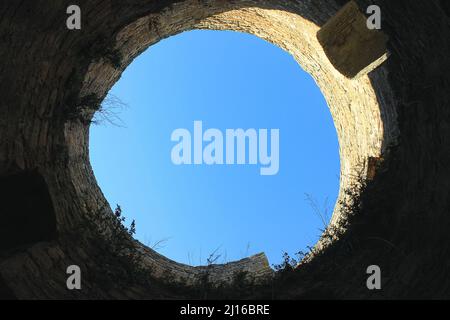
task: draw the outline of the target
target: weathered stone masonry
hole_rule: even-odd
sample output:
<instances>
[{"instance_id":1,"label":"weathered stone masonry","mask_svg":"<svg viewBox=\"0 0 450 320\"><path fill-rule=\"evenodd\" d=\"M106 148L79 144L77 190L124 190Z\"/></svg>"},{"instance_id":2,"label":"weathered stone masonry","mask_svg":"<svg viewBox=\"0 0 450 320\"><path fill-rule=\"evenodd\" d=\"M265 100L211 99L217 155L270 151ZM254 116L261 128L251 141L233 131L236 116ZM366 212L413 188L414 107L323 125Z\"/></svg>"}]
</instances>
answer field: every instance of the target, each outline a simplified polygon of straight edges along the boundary
<instances>
[{"instance_id":1,"label":"weathered stone masonry","mask_svg":"<svg viewBox=\"0 0 450 320\"><path fill-rule=\"evenodd\" d=\"M171 298L174 292L163 286L149 288L138 280L128 283L121 267L114 268L116 259L98 248L95 232L85 223L97 221L99 214L112 214L95 180L88 158L89 120L107 92L137 55L162 39L190 29L236 30L251 33L275 44L292 54L302 67L313 76L326 98L338 132L341 161L341 199L345 198L344 190L354 182L357 173L372 179L361 196L362 210L353 220L344 237L298 270L298 280L283 288L279 298L298 298L316 296L339 298L441 298L450 296L449 258L450 140L449 81L450 17L447 2L438 0L420 1L355 1L361 11L374 2L382 8L383 27L389 59L367 75L350 60L334 60L342 48L332 47L337 43L317 36L318 32L348 2L340 0L237 1L77 0L83 12L82 30L70 31L65 28L66 10L71 1L29 0L4 0L0 5L0 171L0 295L9 298ZM169 270L188 281L203 271L171 261L133 241L136 250L144 254L144 262L158 276ZM270 273L265 256L259 255L250 259L210 269L212 282L227 281L236 270L248 271L258 277L267 277ZM365 286L365 268L371 264L379 264L383 271L383 290L371 293ZM71 264L79 264L83 272L83 291L69 291L66 287L66 267ZM343 45L355 51L354 37L343 37ZM333 216L333 224L340 219L342 208L338 203ZM332 30L324 28L323 33L333 36ZM105 261L112 266L105 275Z\"/></svg>"}]
</instances>

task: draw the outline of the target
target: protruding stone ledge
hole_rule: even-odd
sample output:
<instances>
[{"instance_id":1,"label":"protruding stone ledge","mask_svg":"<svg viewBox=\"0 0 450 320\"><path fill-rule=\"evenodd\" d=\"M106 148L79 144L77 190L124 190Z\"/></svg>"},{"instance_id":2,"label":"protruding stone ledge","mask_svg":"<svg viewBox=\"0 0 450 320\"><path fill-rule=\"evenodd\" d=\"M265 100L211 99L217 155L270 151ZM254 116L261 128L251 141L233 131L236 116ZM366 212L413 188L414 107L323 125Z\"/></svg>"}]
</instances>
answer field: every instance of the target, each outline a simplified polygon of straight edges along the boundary
<instances>
[{"instance_id":1,"label":"protruding stone ledge","mask_svg":"<svg viewBox=\"0 0 450 320\"><path fill-rule=\"evenodd\" d=\"M261 253L236 261L223 264L214 264L207 266L191 266L175 262L161 255L154 251L144 247L140 247L145 256L144 264L152 270L153 275L159 278L164 276L170 274L173 279L193 286L203 275L208 274L208 282L219 285L225 283L231 283L237 274L244 272L248 278L256 283L261 283L271 278L274 272L270 267L269 263L265 254Z\"/></svg>"},{"instance_id":2,"label":"protruding stone ledge","mask_svg":"<svg viewBox=\"0 0 450 320\"><path fill-rule=\"evenodd\" d=\"M339 11L321 28L317 34L318 39L330 61L336 69L348 78L357 78L366 74L378 67L388 58L387 43L387 36L381 31L376 29L372 30L367 27L367 18L360 10L358 6L354 1L351 1Z\"/></svg>"}]
</instances>

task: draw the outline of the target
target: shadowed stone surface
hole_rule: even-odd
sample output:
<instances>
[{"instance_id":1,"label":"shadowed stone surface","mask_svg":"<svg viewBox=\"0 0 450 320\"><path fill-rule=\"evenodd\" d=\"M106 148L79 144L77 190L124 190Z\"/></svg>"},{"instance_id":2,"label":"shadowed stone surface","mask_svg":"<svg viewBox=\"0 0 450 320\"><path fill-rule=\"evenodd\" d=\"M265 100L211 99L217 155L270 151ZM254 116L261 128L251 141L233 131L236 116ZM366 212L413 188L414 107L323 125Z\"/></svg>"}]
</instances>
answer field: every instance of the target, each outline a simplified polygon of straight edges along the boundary
<instances>
[{"instance_id":1,"label":"shadowed stone surface","mask_svg":"<svg viewBox=\"0 0 450 320\"><path fill-rule=\"evenodd\" d=\"M164 274L188 282L205 274L205 267L195 268L176 263L130 239L121 240L126 252L142 253L141 265L149 268L147 275L139 273L120 258L113 244L101 240L104 235L113 234L112 212L96 182L89 162L88 145L90 120L107 92L137 55L161 39L191 29L233 30L251 33L275 44L292 54L302 67L313 76L326 98L338 132L341 161L341 193L332 218L332 225L345 218L341 203L346 201L346 189L357 181L356 175L371 181L361 196L360 209L343 237L299 268L294 278L277 291L276 298L441 298L450 296L449 258L450 144L449 78L450 20L447 6L441 1L356 1L361 9L374 2L381 7L383 15L383 31L388 38L389 59L377 69L356 79L349 79L333 66L317 38L317 32L346 2L337 0L271 1L236 1L78 0L82 13L82 31L66 30L66 10L71 1L27 1L5 0L0 5L0 84L0 175L2 188L15 185L16 178L35 172L39 181L33 194L15 188L0 195L0 203L17 202L17 215L38 215L44 223L38 229L47 231L26 239L5 239L0 256L0 295L11 298L168 298L191 297L164 283ZM247 271L259 280L271 274L263 254L224 266L212 266L206 270L212 283L227 282L236 271ZM367 291L365 269L372 264L379 264L382 270L383 291ZM80 265L83 277L83 291L66 290L66 267L72 264ZM1 207L0 217L8 217L2 224L12 226L11 234L30 228L30 224L15 224L11 211ZM27 199L40 199L39 211L29 213L21 202ZM144 277L161 280L149 286Z\"/></svg>"}]
</instances>

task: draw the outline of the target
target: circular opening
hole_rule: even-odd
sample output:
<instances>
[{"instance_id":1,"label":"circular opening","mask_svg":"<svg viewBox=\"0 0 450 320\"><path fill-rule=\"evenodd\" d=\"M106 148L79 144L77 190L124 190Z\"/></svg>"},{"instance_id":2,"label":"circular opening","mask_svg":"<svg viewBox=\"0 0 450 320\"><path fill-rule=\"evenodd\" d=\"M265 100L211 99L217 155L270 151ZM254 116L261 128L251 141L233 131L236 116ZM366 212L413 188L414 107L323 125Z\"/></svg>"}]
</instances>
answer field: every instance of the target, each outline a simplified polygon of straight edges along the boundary
<instances>
[{"instance_id":1,"label":"circular opening","mask_svg":"<svg viewBox=\"0 0 450 320\"><path fill-rule=\"evenodd\" d=\"M162 41L139 56L127 69L108 95L93 121L101 125L91 126L91 161L98 181L111 205L120 203L128 221L135 219L137 223L137 239L175 261L193 265L205 265L213 252L218 264L233 261L264 251L272 264L279 263L284 251L292 255L314 245L330 219L339 190L339 147L334 123L322 93L310 75L302 70L290 54L269 43L249 34L220 31L191 31ZM223 154L218 164L194 164L196 133L194 127L201 120L202 134L215 127L222 135L223 145L217 141L215 153ZM227 164L227 130L239 129L254 131L257 135L256 164L249 164L253 149L249 138L246 142L245 164L237 165L237 147L234 164ZM192 165L176 165L171 157L172 150L179 143L171 140L171 135L179 128L188 129L190 136ZM263 163L260 129L268 129L268 156L272 157L270 164ZM271 142L274 130L279 130L279 150ZM203 141L201 150L204 154L209 142ZM121 111L124 103L129 106Z\"/></svg>"},{"instance_id":2,"label":"circular opening","mask_svg":"<svg viewBox=\"0 0 450 320\"><path fill-rule=\"evenodd\" d=\"M119 79L122 73L133 60L148 48L161 40L185 31L198 29L238 31L254 35L276 45L292 55L302 68L312 76L325 97L335 125L339 142L340 166L340 189L330 224L334 227L341 218L345 216L345 204L349 202L346 190L353 188L358 181L367 178L370 167L380 159L383 152L390 144L395 142L397 131L393 99L386 81L387 73L382 69L372 73L371 78L364 76L353 79L346 78L331 64L316 36L321 26L335 13L334 9L324 12L313 4L280 4L279 2L267 0L255 5L244 0L231 3L220 1L203 2L185 1L154 12L140 13L128 21L134 21L119 28L114 35L115 39L102 58L93 60L86 72L80 94L80 101L88 100L101 101ZM195 278L204 269L186 266L165 258L144 246L138 248L145 253L146 264L155 270L155 275L163 276L167 269L175 272L179 278L187 280ZM214 281L229 281L230 275L236 267L257 275L265 273L260 271L267 268L267 261L259 254L248 259L214 269ZM98 206L104 207L104 198L97 187L91 198L97 204L91 209L98 210ZM92 172L87 165L85 177L89 180L85 184L91 184ZM72 153L77 153L80 149L73 149ZM323 243L319 243L318 247L323 248Z\"/></svg>"}]
</instances>

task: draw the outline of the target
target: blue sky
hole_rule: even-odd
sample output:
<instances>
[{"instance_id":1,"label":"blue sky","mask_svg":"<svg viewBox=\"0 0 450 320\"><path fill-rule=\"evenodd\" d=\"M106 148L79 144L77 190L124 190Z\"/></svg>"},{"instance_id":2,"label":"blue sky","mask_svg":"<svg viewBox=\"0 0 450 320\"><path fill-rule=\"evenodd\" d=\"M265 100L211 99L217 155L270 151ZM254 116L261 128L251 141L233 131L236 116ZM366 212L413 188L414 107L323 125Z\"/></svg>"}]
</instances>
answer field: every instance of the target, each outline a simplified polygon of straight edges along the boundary
<instances>
[{"instance_id":1,"label":"blue sky","mask_svg":"<svg viewBox=\"0 0 450 320\"><path fill-rule=\"evenodd\" d=\"M145 51L125 71L110 93L128 105L120 112L121 126L115 126L106 122L91 127L90 146L91 162L98 182L111 206L121 205L128 224L135 218L137 227L137 239L150 246L163 239L167 239L157 251L176 261L195 265L204 264L209 254L216 250L221 256L217 262L233 261L258 252L265 252L271 264L280 262L284 250L292 255L317 241L323 224L304 195L309 193L322 208L327 197L330 214L337 198L339 183L339 155L336 131L325 100L315 82L295 61L290 55L277 47L251 35L224 31L191 31L164 40ZM171 150L176 143L170 140L174 129L185 128L193 132L194 120L202 120L204 128L231 129L267 128L280 130L280 167L277 175L261 176L256 165L175 166L171 160Z\"/></svg>"}]
</instances>

